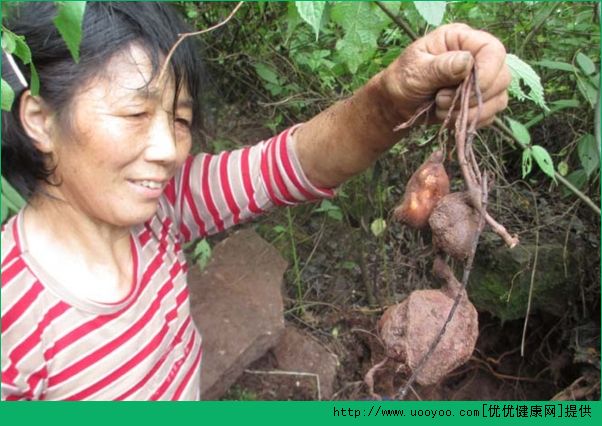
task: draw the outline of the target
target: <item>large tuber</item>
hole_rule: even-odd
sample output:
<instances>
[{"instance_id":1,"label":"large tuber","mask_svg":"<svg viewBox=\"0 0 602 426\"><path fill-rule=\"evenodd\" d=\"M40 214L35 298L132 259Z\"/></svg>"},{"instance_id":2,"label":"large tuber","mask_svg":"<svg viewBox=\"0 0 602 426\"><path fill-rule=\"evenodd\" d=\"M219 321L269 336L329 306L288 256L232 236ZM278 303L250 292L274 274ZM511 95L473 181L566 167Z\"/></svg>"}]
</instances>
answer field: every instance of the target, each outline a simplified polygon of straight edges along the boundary
<instances>
[{"instance_id":1,"label":"large tuber","mask_svg":"<svg viewBox=\"0 0 602 426\"><path fill-rule=\"evenodd\" d=\"M431 228L433 237L433 244L436 248L448 254L457 260L463 261L467 259L471 252L473 243L479 231L479 213L470 204L470 198L468 193L464 192L458 192L449 194L442 198L435 207L429 219L429 224Z\"/></svg>"},{"instance_id":2,"label":"large tuber","mask_svg":"<svg viewBox=\"0 0 602 426\"><path fill-rule=\"evenodd\" d=\"M461 300L440 341L417 373L416 381L423 386L436 383L454 369L466 362L473 353L478 334L478 320L477 311L468 299L466 293L449 268L441 258L437 257L433 269L435 276L445 282L440 290L418 290L413 292L402 302L387 309L379 321L378 326L379 333L384 343L388 357L402 364L411 371L415 370L429 350L432 343L442 329L459 291L463 293Z\"/></svg>"},{"instance_id":3,"label":"large tuber","mask_svg":"<svg viewBox=\"0 0 602 426\"><path fill-rule=\"evenodd\" d=\"M429 218L435 206L440 199L449 193L449 179L443 165L444 157L443 151L439 150L430 155L429 157L411 177L407 185L402 202L394 211L395 218L411 227L418 229L426 226Z\"/></svg>"}]
</instances>

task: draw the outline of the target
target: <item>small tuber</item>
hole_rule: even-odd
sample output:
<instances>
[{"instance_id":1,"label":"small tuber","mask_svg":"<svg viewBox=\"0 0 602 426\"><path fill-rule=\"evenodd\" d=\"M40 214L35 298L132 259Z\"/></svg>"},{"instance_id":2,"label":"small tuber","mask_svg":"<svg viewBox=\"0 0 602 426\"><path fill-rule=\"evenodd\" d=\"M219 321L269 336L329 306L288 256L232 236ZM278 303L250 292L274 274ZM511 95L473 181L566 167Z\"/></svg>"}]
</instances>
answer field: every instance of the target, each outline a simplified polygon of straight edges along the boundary
<instances>
[{"instance_id":1,"label":"small tuber","mask_svg":"<svg viewBox=\"0 0 602 426\"><path fill-rule=\"evenodd\" d=\"M429 219L429 224L431 228L433 237L433 244L437 250L443 251L457 260L463 261L467 259L471 252L473 243L479 231L479 214L470 204L470 198L467 192L455 192L447 195L440 200L433 211Z\"/></svg>"},{"instance_id":2,"label":"small tuber","mask_svg":"<svg viewBox=\"0 0 602 426\"><path fill-rule=\"evenodd\" d=\"M397 220L417 229L425 227L432 212L434 207L440 199L449 193L449 179L443 165L444 156L443 151L439 150L429 156L429 157L411 177L407 185L402 202L394 211L394 216Z\"/></svg>"}]
</instances>

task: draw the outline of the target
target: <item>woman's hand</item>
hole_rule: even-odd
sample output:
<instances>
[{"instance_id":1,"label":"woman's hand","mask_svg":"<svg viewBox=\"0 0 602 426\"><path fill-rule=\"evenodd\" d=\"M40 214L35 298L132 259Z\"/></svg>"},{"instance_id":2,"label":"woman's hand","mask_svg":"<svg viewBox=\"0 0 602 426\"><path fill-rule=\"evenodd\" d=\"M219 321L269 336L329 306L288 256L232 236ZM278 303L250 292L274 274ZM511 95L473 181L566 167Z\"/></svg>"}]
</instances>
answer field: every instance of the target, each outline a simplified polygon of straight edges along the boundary
<instances>
[{"instance_id":1,"label":"woman's hand","mask_svg":"<svg viewBox=\"0 0 602 426\"><path fill-rule=\"evenodd\" d=\"M407 47L398 59L374 77L351 97L332 106L298 128L294 134L296 141L295 148L304 171L309 179L317 186L328 187L336 186L370 166L379 156L406 135L408 130L394 130L399 125L409 120L417 111L430 102L436 100L436 114L432 122L443 120L451 106L456 88L470 72L476 61L479 83L482 94L483 106L479 120L480 127L491 123L495 115L507 106L507 88L512 77L505 64L505 49L499 40L486 32L474 30L463 24L452 24L440 27ZM470 101L469 121L476 113L476 99Z\"/></svg>"},{"instance_id":2,"label":"woman's hand","mask_svg":"<svg viewBox=\"0 0 602 426\"><path fill-rule=\"evenodd\" d=\"M483 107L479 121L480 126L489 125L493 120L495 115L506 107L508 99L507 90L511 80L511 75L505 63L506 50L499 40L487 32L475 30L464 24L448 24L440 27L411 44L393 63L378 76L403 117L408 119L422 106L432 100L436 100L436 119L441 122L447 114L457 87L470 72L475 62L477 68L479 84L482 93ZM470 105L471 109L469 119L476 113L476 99L473 95Z\"/></svg>"}]
</instances>

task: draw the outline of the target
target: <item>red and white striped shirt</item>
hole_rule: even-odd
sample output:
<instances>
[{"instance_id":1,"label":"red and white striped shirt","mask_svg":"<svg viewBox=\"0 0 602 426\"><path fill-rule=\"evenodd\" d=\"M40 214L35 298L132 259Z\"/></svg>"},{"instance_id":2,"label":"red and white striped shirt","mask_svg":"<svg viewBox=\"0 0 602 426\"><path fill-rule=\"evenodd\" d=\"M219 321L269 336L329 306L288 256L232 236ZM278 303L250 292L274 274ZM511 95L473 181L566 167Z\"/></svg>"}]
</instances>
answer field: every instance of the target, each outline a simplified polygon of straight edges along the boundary
<instances>
[{"instance_id":1,"label":"red and white striped shirt","mask_svg":"<svg viewBox=\"0 0 602 426\"><path fill-rule=\"evenodd\" d=\"M202 154L188 159L166 188L155 216L147 222L132 229L130 240L135 273L131 293L123 300L112 305L80 299L46 273L29 253L23 232L22 213L10 219L2 229L2 325L2 400L61 400L194 400L200 397L201 338L189 313L189 296L186 283L188 266L181 245L193 239L221 231L242 221L255 217L275 205L287 205L332 196L333 191L315 188L303 174L294 151L290 129L277 136L254 146L216 155Z\"/></svg>"}]
</instances>

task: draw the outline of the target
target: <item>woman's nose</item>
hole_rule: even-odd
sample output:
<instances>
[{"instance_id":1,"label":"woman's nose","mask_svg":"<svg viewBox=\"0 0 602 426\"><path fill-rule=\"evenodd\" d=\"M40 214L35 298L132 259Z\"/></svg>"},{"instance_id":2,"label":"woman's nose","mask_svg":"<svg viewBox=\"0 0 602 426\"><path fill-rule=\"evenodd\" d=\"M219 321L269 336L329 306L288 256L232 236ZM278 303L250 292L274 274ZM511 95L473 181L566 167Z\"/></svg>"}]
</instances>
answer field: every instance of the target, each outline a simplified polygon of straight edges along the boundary
<instances>
[{"instance_id":1,"label":"woman's nose","mask_svg":"<svg viewBox=\"0 0 602 426\"><path fill-rule=\"evenodd\" d=\"M148 161L168 163L176 160L177 156L175 130L172 121L165 117L157 118L153 120L153 124L149 130L147 145L145 151L145 159Z\"/></svg>"}]
</instances>

